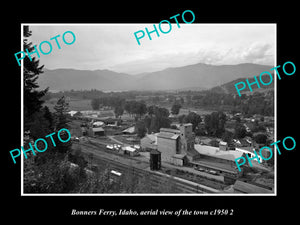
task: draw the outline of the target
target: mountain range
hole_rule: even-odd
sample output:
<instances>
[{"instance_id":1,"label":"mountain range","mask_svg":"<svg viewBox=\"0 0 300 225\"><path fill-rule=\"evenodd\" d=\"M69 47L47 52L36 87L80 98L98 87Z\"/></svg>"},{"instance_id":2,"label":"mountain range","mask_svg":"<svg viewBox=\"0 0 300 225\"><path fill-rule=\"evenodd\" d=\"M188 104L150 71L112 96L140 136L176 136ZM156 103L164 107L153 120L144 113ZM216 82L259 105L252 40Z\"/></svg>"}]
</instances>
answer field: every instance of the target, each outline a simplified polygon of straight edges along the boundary
<instances>
[{"instance_id":1,"label":"mountain range","mask_svg":"<svg viewBox=\"0 0 300 225\"><path fill-rule=\"evenodd\" d=\"M175 67L169 68L159 71L135 75L131 75L124 73L119 73L108 70L88 70L66 69L53 69L55 70L44 69L44 73L39 76L38 82L41 88L49 87L50 90L55 90L59 91L64 90L85 90L96 89L104 91L146 90L186 90L190 89L193 90L197 89L200 90L209 89L242 78L247 78L257 76L264 71L268 71L273 67L269 66L249 63L234 65L211 65L200 63L181 67Z\"/></svg>"}]
</instances>

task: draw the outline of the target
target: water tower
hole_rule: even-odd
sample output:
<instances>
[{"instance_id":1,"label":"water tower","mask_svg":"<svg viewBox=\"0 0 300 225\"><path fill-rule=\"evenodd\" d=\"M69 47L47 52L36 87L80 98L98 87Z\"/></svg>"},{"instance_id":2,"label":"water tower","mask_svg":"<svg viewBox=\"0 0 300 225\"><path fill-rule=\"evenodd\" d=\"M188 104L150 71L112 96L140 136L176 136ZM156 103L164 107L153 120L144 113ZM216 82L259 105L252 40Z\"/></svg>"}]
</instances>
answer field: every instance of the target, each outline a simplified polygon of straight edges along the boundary
<instances>
[{"instance_id":1,"label":"water tower","mask_svg":"<svg viewBox=\"0 0 300 225\"><path fill-rule=\"evenodd\" d=\"M153 170L160 170L161 168L161 152L157 151L159 150L153 149L150 152L150 169Z\"/></svg>"}]
</instances>

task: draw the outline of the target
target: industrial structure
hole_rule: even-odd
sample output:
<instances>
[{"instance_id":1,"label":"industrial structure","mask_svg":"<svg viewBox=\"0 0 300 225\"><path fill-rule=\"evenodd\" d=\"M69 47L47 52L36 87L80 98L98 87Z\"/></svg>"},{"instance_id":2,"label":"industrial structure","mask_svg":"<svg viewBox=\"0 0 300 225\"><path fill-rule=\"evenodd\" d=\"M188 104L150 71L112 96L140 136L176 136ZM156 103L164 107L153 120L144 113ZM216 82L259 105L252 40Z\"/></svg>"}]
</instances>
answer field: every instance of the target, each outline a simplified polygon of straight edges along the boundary
<instances>
[{"instance_id":1,"label":"industrial structure","mask_svg":"<svg viewBox=\"0 0 300 225\"><path fill-rule=\"evenodd\" d=\"M157 150L161 153L162 161L168 162L173 164L182 166L187 164L188 160L188 152L193 151L194 147L194 135L192 131L192 123L187 123L189 124L184 124L180 126L179 130L175 129L161 128L157 136Z\"/></svg>"},{"instance_id":2,"label":"industrial structure","mask_svg":"<svg viewBox=\"0 0 300 225\"><path fill-rule=\"evenodd\" d=\"M157 151L159 150L153 149L150 152L150 169L153 170L160 170L161 168L161 152Z\"/></svg>"},{"instance_id":3,"label":"industrial structure","mask_svg":"<svg viewBox=\"0 0 300 225\"><path fill-rule=\"evenodd\" d=\"M243 174L237 170L235 159L246 154L242 151L230 150L227 143L222 141L219 143L219 147L216 147L194 143L195 137L192 131L192 126L191 122L186 124L181 124L178 129L161 128L159 133L146 135L141 141L141 147L142 149L150 152L150 158L151 156L151 152L159 152L161 155L161 161L164 162L179 166L183 166L188 165L193 167L198 170L207 171L230 176L231 177L236 177Z\"/></svg>"}]
</instances>

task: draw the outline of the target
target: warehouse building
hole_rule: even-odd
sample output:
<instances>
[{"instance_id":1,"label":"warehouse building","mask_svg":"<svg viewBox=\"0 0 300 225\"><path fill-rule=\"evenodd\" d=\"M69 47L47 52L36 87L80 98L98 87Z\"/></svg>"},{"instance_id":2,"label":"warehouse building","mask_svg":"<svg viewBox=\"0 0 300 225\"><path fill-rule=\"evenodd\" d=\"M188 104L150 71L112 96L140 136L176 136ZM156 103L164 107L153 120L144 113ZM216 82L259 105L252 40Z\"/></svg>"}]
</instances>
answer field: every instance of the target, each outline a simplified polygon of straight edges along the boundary
<instances>
[{"instance_id":1,"label":"warehouse building","mask_svg":"<svg viewBox=\"0 0 300 225\"><path fill-rule=\"evenodd\" d=\"M199 156L199 158L198 158L191 163L194 164L194 165L204 169L211 169L220 173L224 173L228 175L232 175L237 176L241 175L242 173L237 170L237 167L234 159L244 156L244 152L234 150L230 150L226 148L224 143L220 143L220 147L216 147L205 145L195 144L194 147L197 152L198 152Z\"/></svg>"}]
</instances>

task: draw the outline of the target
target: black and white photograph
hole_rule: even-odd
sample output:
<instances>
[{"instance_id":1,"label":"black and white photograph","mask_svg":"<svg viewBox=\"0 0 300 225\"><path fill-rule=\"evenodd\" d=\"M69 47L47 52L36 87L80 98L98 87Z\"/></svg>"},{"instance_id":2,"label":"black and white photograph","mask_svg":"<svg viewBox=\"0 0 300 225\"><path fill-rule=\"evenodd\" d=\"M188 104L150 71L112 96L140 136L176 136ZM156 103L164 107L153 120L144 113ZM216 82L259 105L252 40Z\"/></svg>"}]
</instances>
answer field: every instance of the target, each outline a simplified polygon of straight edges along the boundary
<instances>
[{"instance_id":1,"label":"black and white photograph","mask_svg":"<svg viewBox=\"0 0 300 225\"><path fill-rule=\"evenodd\" d=\"M22 134L23 152L17 150L11 153L13 164L17 158L21 157L21 195L26 196L50 195L131 196L165 195L178 196L255 196L276 195L276 159L278 153L274 144L276 135L276 81L276 45L276 23L201 23L187 23L178 16L178 23L170 20L155 25L150 23L104 24L64 24L22 23L21 32L23 47L15 56L16 66L21 66L22 86ZM286 73L293 72L293 63L285 63ZM286 147L291 148L292 140L286 140ZM192 21L187 11L185 21Z\"/></svg>"},{"instance_id":2,"label":"black and white photograph","mask_svg":"<svg viewBox=\"0 0 300 225\"><path fill-rule=\"evenodd\" d=\"M272 224L280 220L297 221L298 207L292 202L297 202L297 181L299 158L297 148L298 125L297 44L297 4L290 2L223 2L219 1L193 2L110 2L24 2L8 4L2 16L2 138L2 183L4 198L3 221L37 224L45 223L74 224L173 224L234 224L246 222L261 224Z\"/></svg>"}]
</instances>

